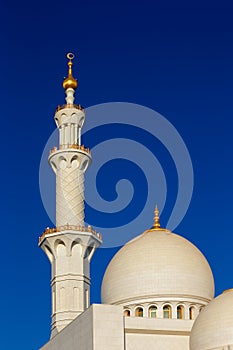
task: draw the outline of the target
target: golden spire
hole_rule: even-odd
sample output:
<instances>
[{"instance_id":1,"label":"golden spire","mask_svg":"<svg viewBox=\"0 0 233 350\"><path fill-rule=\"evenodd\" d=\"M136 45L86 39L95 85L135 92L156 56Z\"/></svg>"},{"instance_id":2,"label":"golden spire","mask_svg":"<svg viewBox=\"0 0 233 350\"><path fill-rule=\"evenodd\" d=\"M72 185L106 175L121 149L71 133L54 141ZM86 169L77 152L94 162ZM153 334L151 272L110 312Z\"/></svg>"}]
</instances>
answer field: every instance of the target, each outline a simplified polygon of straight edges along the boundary
<instances>
[{"instance_id":1,"label":"golden spire","mask_svg":"<svg viewBox=\"0 0 233 350\"><path fill-rule=\"evenodd\" d=\"M153 229L158 230L160 230L161 229L160 224L160 220L158 207L157 204L154 212L154 224Z\"/></svg>"},{"instance_id":2,"label":"golden spire","mask_svg":"<svg viewBox=\"0 0 233 350\"><path fill-rule=\"evenodd\" d=\"M171 231L165 228L162 228L160 225L160 219L159 212L157 204L154 211L154 223L153 227L145 231L145 233L150 233L156 231L163 231L167 233L171 233Z\"/></svg>"},{"instance_id":3,"label":"golden spire","mask_svg":"<svg viewBox=\"0 0 233 350\"><path fill-rule=\"evenodd\" d=\"M72 74L72 67L73 63L72 61L74 58L75 57L73 53L68 53L67 56L68 60L69 58L68 65L68 76L63 82L63 87L66 91L69 88L71 88L75 90L77 88L78 84L77 80L75 79L74 78Z\"/></svg>"}]
</instances>

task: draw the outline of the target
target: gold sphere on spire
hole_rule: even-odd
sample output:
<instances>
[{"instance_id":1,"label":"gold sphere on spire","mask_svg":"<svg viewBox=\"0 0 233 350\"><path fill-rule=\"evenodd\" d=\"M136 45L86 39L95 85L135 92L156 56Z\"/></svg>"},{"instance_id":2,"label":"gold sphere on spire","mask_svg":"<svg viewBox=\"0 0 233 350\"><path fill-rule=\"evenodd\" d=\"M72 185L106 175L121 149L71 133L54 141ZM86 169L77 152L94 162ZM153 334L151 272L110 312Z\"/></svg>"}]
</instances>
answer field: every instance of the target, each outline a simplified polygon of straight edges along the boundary
<instances>
[{"instance_id":1,"label":"gold sphere on spire","mask_svg":"<svg viewBox=\"0 0 233 350\"><path fill-rule=\"evenodd\" d=\"M63 87L66 91L68 88L72 88L73 90L77 90L76 89L78 85L78 81L73 77L72 70L73 63L72 61L74 58L75 57L73 53L68 53L67 56L68 60L69 58L68 65L68 76L63 82Z\"/></svg>"}]
</instances>

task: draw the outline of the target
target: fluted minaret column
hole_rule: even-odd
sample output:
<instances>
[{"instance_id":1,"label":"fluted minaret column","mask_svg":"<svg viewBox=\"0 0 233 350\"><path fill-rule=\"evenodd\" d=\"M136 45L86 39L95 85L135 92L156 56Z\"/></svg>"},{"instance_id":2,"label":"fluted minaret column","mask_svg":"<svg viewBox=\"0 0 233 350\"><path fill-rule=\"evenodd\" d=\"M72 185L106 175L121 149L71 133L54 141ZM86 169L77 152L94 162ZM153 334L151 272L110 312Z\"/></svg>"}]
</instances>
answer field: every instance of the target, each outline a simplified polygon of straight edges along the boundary
<instances>
[{"instance_id":1,"label":"fluted minaret column","mask_svg":"<svg viewBox=\"0 0 233 350\"><path fill-rule=\"evenodd\" d=\"M51 337L61 330L88 307L90 302L90 279L89 264L95 250L101 243L101 235L95 232L90 226L84 228L84 175L91 161L91 157L90 150L81 145L81 131L85 118L85 113L83 108L79 105L74 105L74 96L78 81L74 79L72 73L72 64L73 54L68 54L68 77L64 80L63 85L66 95L66 104L57 108L54 118L59 131L59 148L55 147L50 153L49 158L49 162L56 176L56 228L51 229L47 228L40 238L39 244L50 260L52 267L52 278L51 282L52 290L52 328Z\"/></svg>"}]
</instances>

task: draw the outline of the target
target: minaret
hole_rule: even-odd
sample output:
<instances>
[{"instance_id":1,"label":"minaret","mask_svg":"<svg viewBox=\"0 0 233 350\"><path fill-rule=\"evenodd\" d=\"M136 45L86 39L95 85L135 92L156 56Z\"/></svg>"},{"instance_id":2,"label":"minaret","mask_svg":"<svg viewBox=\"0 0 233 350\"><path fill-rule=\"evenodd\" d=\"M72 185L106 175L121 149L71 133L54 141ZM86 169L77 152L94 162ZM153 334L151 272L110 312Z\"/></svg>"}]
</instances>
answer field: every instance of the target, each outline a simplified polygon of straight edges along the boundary
<instances>
[{"instance_id":1,"label":"minaret","mask_svg":"<svg viewBox=\"0 0 233 350\"><path fill-rule=\"evenodd\" d=\"M52 293L52 325L51 338L60 331L82 312L89 307L90 301L90 274L89 269L90 261L96 248L102 243L100 234L93 230L91 226L84 227L84 174L91 162L91 157L90 150L81 144L81 131L85 118L85 112L81 105L74 104L74 95L78 84L77 80L73 78L72 69L74 55L70 53L67 56L68 60L68 77L63 81L63 85L66 95L66 104L57 107L54 118L59 132L59 148L54 147L51 151L48 160L56 176L56 228L47 228L43 233L39 241L39 246L43 249L52 265L52 277L51 281Z\"/></svg>"}]
</instances>

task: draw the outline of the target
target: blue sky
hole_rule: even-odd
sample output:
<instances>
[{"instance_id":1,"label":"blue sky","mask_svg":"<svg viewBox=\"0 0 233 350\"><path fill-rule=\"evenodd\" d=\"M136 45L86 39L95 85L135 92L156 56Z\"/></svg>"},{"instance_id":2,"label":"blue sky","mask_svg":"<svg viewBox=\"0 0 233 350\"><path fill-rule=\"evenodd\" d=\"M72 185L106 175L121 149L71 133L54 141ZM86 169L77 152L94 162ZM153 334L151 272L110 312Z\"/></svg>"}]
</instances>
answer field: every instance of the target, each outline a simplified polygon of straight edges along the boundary
<instances>
[{"instance_id":1,"label":"blue sky","mask_svg":"<svg viewBox=\"0 0 233 350\"><path fill-rule=\"evenodd\" d=\"M1 330L0 349L37 349L48 340L50 332L50 266L44 254L37 246L39 236L46 226L52 225L41 202L38 179L40 159L46 142L55 128L53 114L56 106L65 100L61 83L66 73L66 53L71 51L78 55L74 70L79 82L77 100L86 107L101 103L119 101L140 104L155 110L167 118L176 128L188 147L194 168L194 189L192 201L186 216L175 231L190 240L202 250L212 267L216 284L216 295L233 286L232 261L233 238L231 221L232 217L233 175L232 159L233 63L233 40L232 11L230 2L197 2L191 5L186 2L158 1L76 2L71 0L68 4L63 1L12 2L2 5L1 32L1 143L2 149L1 172L1 234L2 240L0 260L1 278ZM116 249L99 249L92 261L92 302L99 302L100 285L105 268ZM160 221L165 221L169 211L166 207ZM100 191L104 192L105 181L99 183ZM174 181L169 176L171 189ZM161 163L164 154L161 149Z\"/></svg>"}]
</instances>

